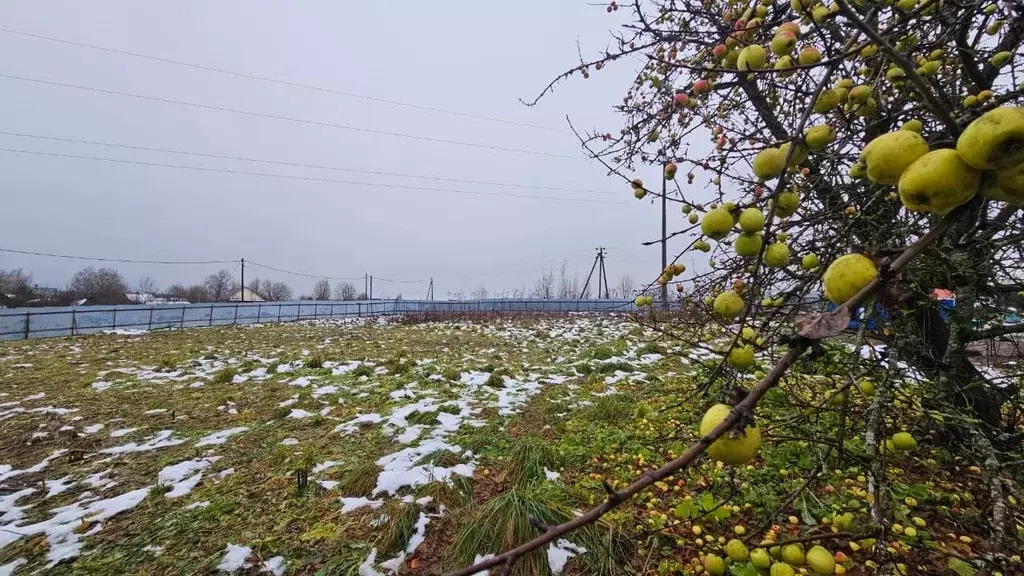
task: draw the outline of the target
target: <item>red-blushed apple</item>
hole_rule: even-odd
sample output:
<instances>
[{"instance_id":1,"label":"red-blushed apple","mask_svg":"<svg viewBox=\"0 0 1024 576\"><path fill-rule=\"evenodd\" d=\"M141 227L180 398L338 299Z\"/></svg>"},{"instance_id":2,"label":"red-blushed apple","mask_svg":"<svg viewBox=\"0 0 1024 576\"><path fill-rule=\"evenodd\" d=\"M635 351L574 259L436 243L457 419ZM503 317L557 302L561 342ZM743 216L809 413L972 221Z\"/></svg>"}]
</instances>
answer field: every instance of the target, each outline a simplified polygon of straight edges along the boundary
<instances>
[{"instance_id":1,"label":"red-blushed apple","mask_svg":"<svg viewBox=\"0 0 1024 576\"><path fill-rule=\"evenodd\" d=\"M717 57L720 57L724 55L727 49L727 47L723 44L717 44L712 51L712 54Z\"/></svg>"},{"instance_id":2,"label":"red-blushed apple","mask_svg":"<svg viewBox=\"0 0 1024 576\"><path fill-rule=\"evenodd\" d=\"M780 25L777 30L777 34L786 31L791 33L798 37L800 36L801 32L799 23L794 21L789 21Z\"/></svg>"},{"instance_id":3,"label":"red-blushed apple","mask_svg":"<svg viewBox=\"0 0 1024 576\"><path fill-rule=\"evenodd\" d=\"M693 86L693 90L695 94L702 94L706 92L709 88L708 82L703 79L699 79L694 82Z\"/></svg>"},{"instance_id":4,"label":"red-blushed apple","mask_svg":"<svg viewBox=\"0 0 1024 576\"><path fill-rule=\"evenodd\" d=\"M809 65L818 63L821 59L821 55L820 50L813 46L806 46L800 50L798 57L799 64L804 65Z\"/></svg>"},{"instance_id":5,"label":"red-blushed apple","mask_svg":"<svg viewBox=\"0 0 1024 576\"><path fill-rule=\"evenodd\" d=\"M676 108L680 108L684 107L688 104L689 100L688 95L684 92L679 92L674 96L673 103Z\"/></svg>"},{"instance_id":6,"label":"red-blushed apple","mask_svg":"<svg viewBox=\"0 0 1024 576\"><path fill-rule=\"evenodd\" d=\"M773 54L781 56L787 55L791 53L795 47L797 42L797 36L790 31L784 30L777 33L770 43L770 48Z\"/></svg>"}]
</instances>

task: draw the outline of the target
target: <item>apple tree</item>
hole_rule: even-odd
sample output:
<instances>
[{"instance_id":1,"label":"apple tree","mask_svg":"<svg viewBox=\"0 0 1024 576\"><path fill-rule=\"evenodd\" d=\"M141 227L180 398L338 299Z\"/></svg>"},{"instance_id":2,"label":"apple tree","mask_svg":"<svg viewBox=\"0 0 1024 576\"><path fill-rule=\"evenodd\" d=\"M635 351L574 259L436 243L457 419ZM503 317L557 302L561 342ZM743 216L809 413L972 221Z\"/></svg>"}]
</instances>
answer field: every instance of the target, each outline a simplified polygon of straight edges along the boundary
<instances>
[{"instance_id":1,"label":"apple tree","mask_svg":"<svg viewBox=\"0 0 1024 576\"><path fill-rule=\"evenodd\" d=\"M561 83L622 64L640 69L617 106L623 125L576 132L585 150L639 199L665 197L677 227L666 237L677 257L649 280L685 292L681 309L654 309L637 317L665 336L708 352L695 393L679 401L712 404L690 449L621 490L610 490L604 503L565 526L549 527L537 538L541 545L597 518L657 482L692 465L704 454L733 467L751 460L761 443L758 418L771 418L774 437L802 434L802 445L829 447L816 472L856 460L866 469L868 514L855 520L874 533L872 564L886 572L899 568L903 551L890 545L906 508L885 491L901 477L892 454L915 449L919 440L948 454L966 454L985 477L977 494L987 508L984 552L944 550L935 557L963 563L968 570L1008 571L1024 525L1019 512L1008 510L1024 455L1019 363L1024 325L1014 311L1024 298L1024 93L1020 47L1024 37L1024 3L1002 0L834 0L830 5L816 0L638 0L627 5L602 5L617 26L607 49L555 78L536 100ZM781 388L791 398L782 417L763 414L761 399ZM701 555L708 574L724 574L720 551ZM525 551L517 548L474 567L509 565ZM921 471L944 464L922 457ZM814 473L800 489L814 485Z\"/></svg>"}]
</instances>

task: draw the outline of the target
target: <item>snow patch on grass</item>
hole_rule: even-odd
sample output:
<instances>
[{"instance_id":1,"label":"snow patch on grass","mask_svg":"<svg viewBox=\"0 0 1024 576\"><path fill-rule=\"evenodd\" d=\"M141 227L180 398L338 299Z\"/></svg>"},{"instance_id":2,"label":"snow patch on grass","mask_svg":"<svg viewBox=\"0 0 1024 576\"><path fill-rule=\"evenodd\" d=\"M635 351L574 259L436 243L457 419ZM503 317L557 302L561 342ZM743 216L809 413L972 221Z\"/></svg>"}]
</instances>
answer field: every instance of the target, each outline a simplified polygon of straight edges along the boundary
<instances>
[{"instance_id":1,"label":"snow patch on grass","mask_svg":"<svg viewBox=\"0 0 1024 576\"><path fill-rule=\"evenodd\" d=\"M164 467L158 474L158 485L172 487L165 495L168 498L177 498L189 494L196 485L201 481L204 471L221 457L214 456L200 459L188 460Z\"/></svg>"},{"instance_id":2,"label":"snow patch on grass","mask_svg":"<svg viewBox=\"0 0 1024 576\"><path fill-rule=\"evenodd\" d=\"M109 454L119 454L148 451L175 446L185 443L187 440L183 438L173 438L174 430L161 430L150 439L140 444L134 442L105 449L100 451L100 453Z\"/></svg>"},{"instance_id":3,"label":"snow patch on grass","mask_svg":"<svg viewBox=\"0 0 1024 576\"><path fill-rule=\"evenodd\" d=\"M555 543L550 544L548 548L548 560L552 574L560 574L563 570L568 560L574 557L587 552L586 548L575 544L565 539L560 539Z\"/></svg>"},{"instance_id":4,"label":"snow patch on grass","mask_svg":"<svg viewBox=\"0 0 1024 576\"><path fill-rule=\"evenodd\" d=\"M200 439L195 445L197 447L212 445L218 445L226 443L227 439L233 436L247 431L248 427L242 426L215 432L207 435Z\"/></svg>"}]
</instances>

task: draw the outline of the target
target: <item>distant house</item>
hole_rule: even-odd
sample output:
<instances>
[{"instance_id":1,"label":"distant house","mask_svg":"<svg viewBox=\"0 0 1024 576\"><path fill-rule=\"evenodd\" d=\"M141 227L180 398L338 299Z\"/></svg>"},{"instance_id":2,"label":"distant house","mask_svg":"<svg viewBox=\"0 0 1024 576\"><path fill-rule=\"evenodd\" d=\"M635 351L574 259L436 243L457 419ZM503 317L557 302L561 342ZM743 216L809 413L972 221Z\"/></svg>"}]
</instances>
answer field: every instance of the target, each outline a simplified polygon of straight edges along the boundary
<instances>
[{"instance_id":1,"label":"distant house","mask_svg":"<svg viewBox=\"0 0 1024 576\"><path fill-rule=\"evenodd\" d=\"M134 303L125 293L113 293L111 294L102 294L90 296L73 301L73 306L85 306L102 305L106 306L113 305L129 305Z\"/></svg>"},{"instance_id":2,"label":"distant house","mask_svg":"<svg viewBox=\"0 0 1024 576\"><path fill-rule=\"evenodd\" d=\"M137 304L148 304L153 302L157 298L153 295L148 293L126 293L125 295L132 303Z\"/></svg>"},{"instance_id":3,"label":"distant house","mask_svg":"<svg viewBox=\"0 0 1024 576\"><path fill-rule=\"evenodd\" d=\"M17 307L17 303L13 297L2 293L0 293L0 308L13 308Z\"/></svg>"},{"instance_id":4,"label":"distant house","mask_svg":"<svg viewBox=\"0 0 1024 576\"><path fill-rule=\"evenodd\" d=\"M228 300L232 302L238 302L242 301L249 302L262 302L266 300L248 288L243 288L231 296Z\"/></svg>"},{"instance_id":5,"label":"distant house","mask_svg":"<svg viewBox=\"0 0 1024 576\"><path fill-rule=\"evenodd\" d=\"M133 303L143 305L155 305L178 304L188 304L190 301L180 298L154 296L156 295L145 293L127 293L126 296Z\"/></svg>"}]
</instances>

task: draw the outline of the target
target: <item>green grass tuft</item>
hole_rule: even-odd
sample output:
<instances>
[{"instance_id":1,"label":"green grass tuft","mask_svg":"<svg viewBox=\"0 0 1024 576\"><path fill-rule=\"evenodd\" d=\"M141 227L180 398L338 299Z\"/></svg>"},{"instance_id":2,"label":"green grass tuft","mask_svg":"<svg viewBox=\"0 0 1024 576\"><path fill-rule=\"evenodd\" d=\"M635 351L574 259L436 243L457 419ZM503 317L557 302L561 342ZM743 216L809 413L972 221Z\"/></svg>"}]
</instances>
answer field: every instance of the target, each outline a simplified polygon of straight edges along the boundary
<instances>
[{"instance_id":1,"label":"green grass tuft","mask_svg":"<svg viewBox=\"0 0 1024 576\"><path fill-rule=\"evenodd\" d=\"M363 462L346 466L341 469L338 488L343 496L351 497L370 496L377 483L377 477L381 469L373 461L363 461Z\"/></svg>"},{"instance_id":2,"label":"green grass tuft","mask_svg":"<svg viewBox=\"0 0 1024 576\"><path fill-rule=\"evenodd\" d=\"M582 421L590 420L604 422L611 422L627 420L636 412L636 401L626 393L618 393L595 398L592 405L586 407L578 419Z\"/></svg>"},{"instance_id":3,"label":"green grass tuft","mask_svg":"<svg viewBox=\"0 0 1024 576\"><path fill-rule=\"evenodd\" d=\"M413 534L416 522L420 514L420 506L413 504L404 504L400 500L392 499L385 504L383 511L388 520L377 528L375 540L381 552L388 556L392 555L405 548Z\"/></svg>"},{"instance_id":4,"label":"green grass tuft","mask_svg":"<svg viewBox=\"0 0 1024 576\"><path fill-rule=\"evenodd\" d=\"M637 350L637 354L643 356L641 355L653 354L666 355L667 353L666 349L662 346L658 344L654 343L647 343L642 346Z\"/></svg>"},{"instance_id":5,"label":"green grass tuft","mask_svg":"<svg viewBox=\"0 0 1024 576\"><path fill-rule=\"evenodd\" d=\"M504 378L500 370L491 372L484 384L493 388L499 388L504 387Z\"/></svg>"},{"instance_id":6,"label":"green grass tuft","mask_svg":"<svg viewBox=\"0 0 1024 576\"><path fill-rule=\"evenodd\" d=\"M325 361L323 355L320 351L316 351L306 358L304 364L306 368L311 369L318 369L322 368Z\"/></svg>"},{"instance_id":7,"label":"green grass tuft","mask_svg":"<svg viewBox=\"0 0 1024 576\"><path fill-rule=\"evenodd\" d=\"M584 357L597 360L606 360L614 356L615 356L615 351L612 347L605 345L600 345L591 348L583 353Z\"/></svg>"},{"instance_id":8,"label":"green grass tuft","mask_svg":"<svg viewBox=\"0 0 1024 576\"><path fill-rule=\"evenodd\" d=\"M416 465L424 465L431 464L437 466L449 468L454 466L462 462L460 455L448 450L438 450L425 456L416 462Z\"/></svg>"},{"instance_id":9,"label":"green grass tuft","mask_svg":"<svg viewBox=\"0 0 1024 576\"><path fill-rule=\"evenodd\" d=\"M436 412L430 412L418 411L410 414L406 419L410 424L419 425L437 425L439 422Z\"/></svg>"},{"instance_id":10,"label":"green grass tuft","mask_svg":"<svg viewBox=\"0 0 1024 576\"><path fill-rule=\"evenodd\" d=\"M231 382L237 374L237 370L232 367L224 367L213 375L212 382L215 384L226 384Z\"/></svg>"},{"instance_id":11,"label":"green grass tuft","mask_svg":"<svg viewBox=\"0 0 1024 576\"><path fill-rule=\"evenodd\" d=\"M373 375L374 369L370 366L366 364L361 364L351 371L352 375L357 378L365 376L369 377Z\"/></svg>"},{"instance_id":12,"label":"green grass tuft","mask_svg":"<svg viewBox=\"0 0 1024 576\"><path fill-rule=\"evenodd\" d=\"M604 374L612 373L619 371L630 373L634 371L635 369L633 365L624 361L619 361L615 362L601 363L596 367L596 372Z\"/></svg>"},{"instance_id":13,"label":"green grass tuft","mask_svg":"<svg viewBox=\"0 0 1024 576\"><path fill-rule=\"evenodd\" d=\"M531 482L545 480L544 469L554 470L558 468L558 457L550 445L539 437L528 436L516 441L508 455L506 461L507 478L509 482L519 485Z\"/></svg>"},{"instance_id":14,"label":"green grass tuft","mask_svg":"<svg viewBox=\"0 0 1024 576\"><path fill-rule=\"evenodd\" d=\"M411 373L414 367L412 362L402 358L391 358L384 362L383 366L388 369L389 373L398 375Z\"/></svg>"},{"instance_id":15,"label":"green grass tuft","mask_svg":"<svg viewBox=\"0 0 1024 576\"><path fill-rule=\"evenodd\" d=\"M458 534L450 556L451 568L470 565L478 554L494 554L510 549L531 539L537 535L537 530L529 520L535 518L548 526L567 521L573 513L564 490L550 482L515 486L472 510ZM519 558L511 574L524 575L549 574L546 547Z\"/></svg>"}]
</instances>

